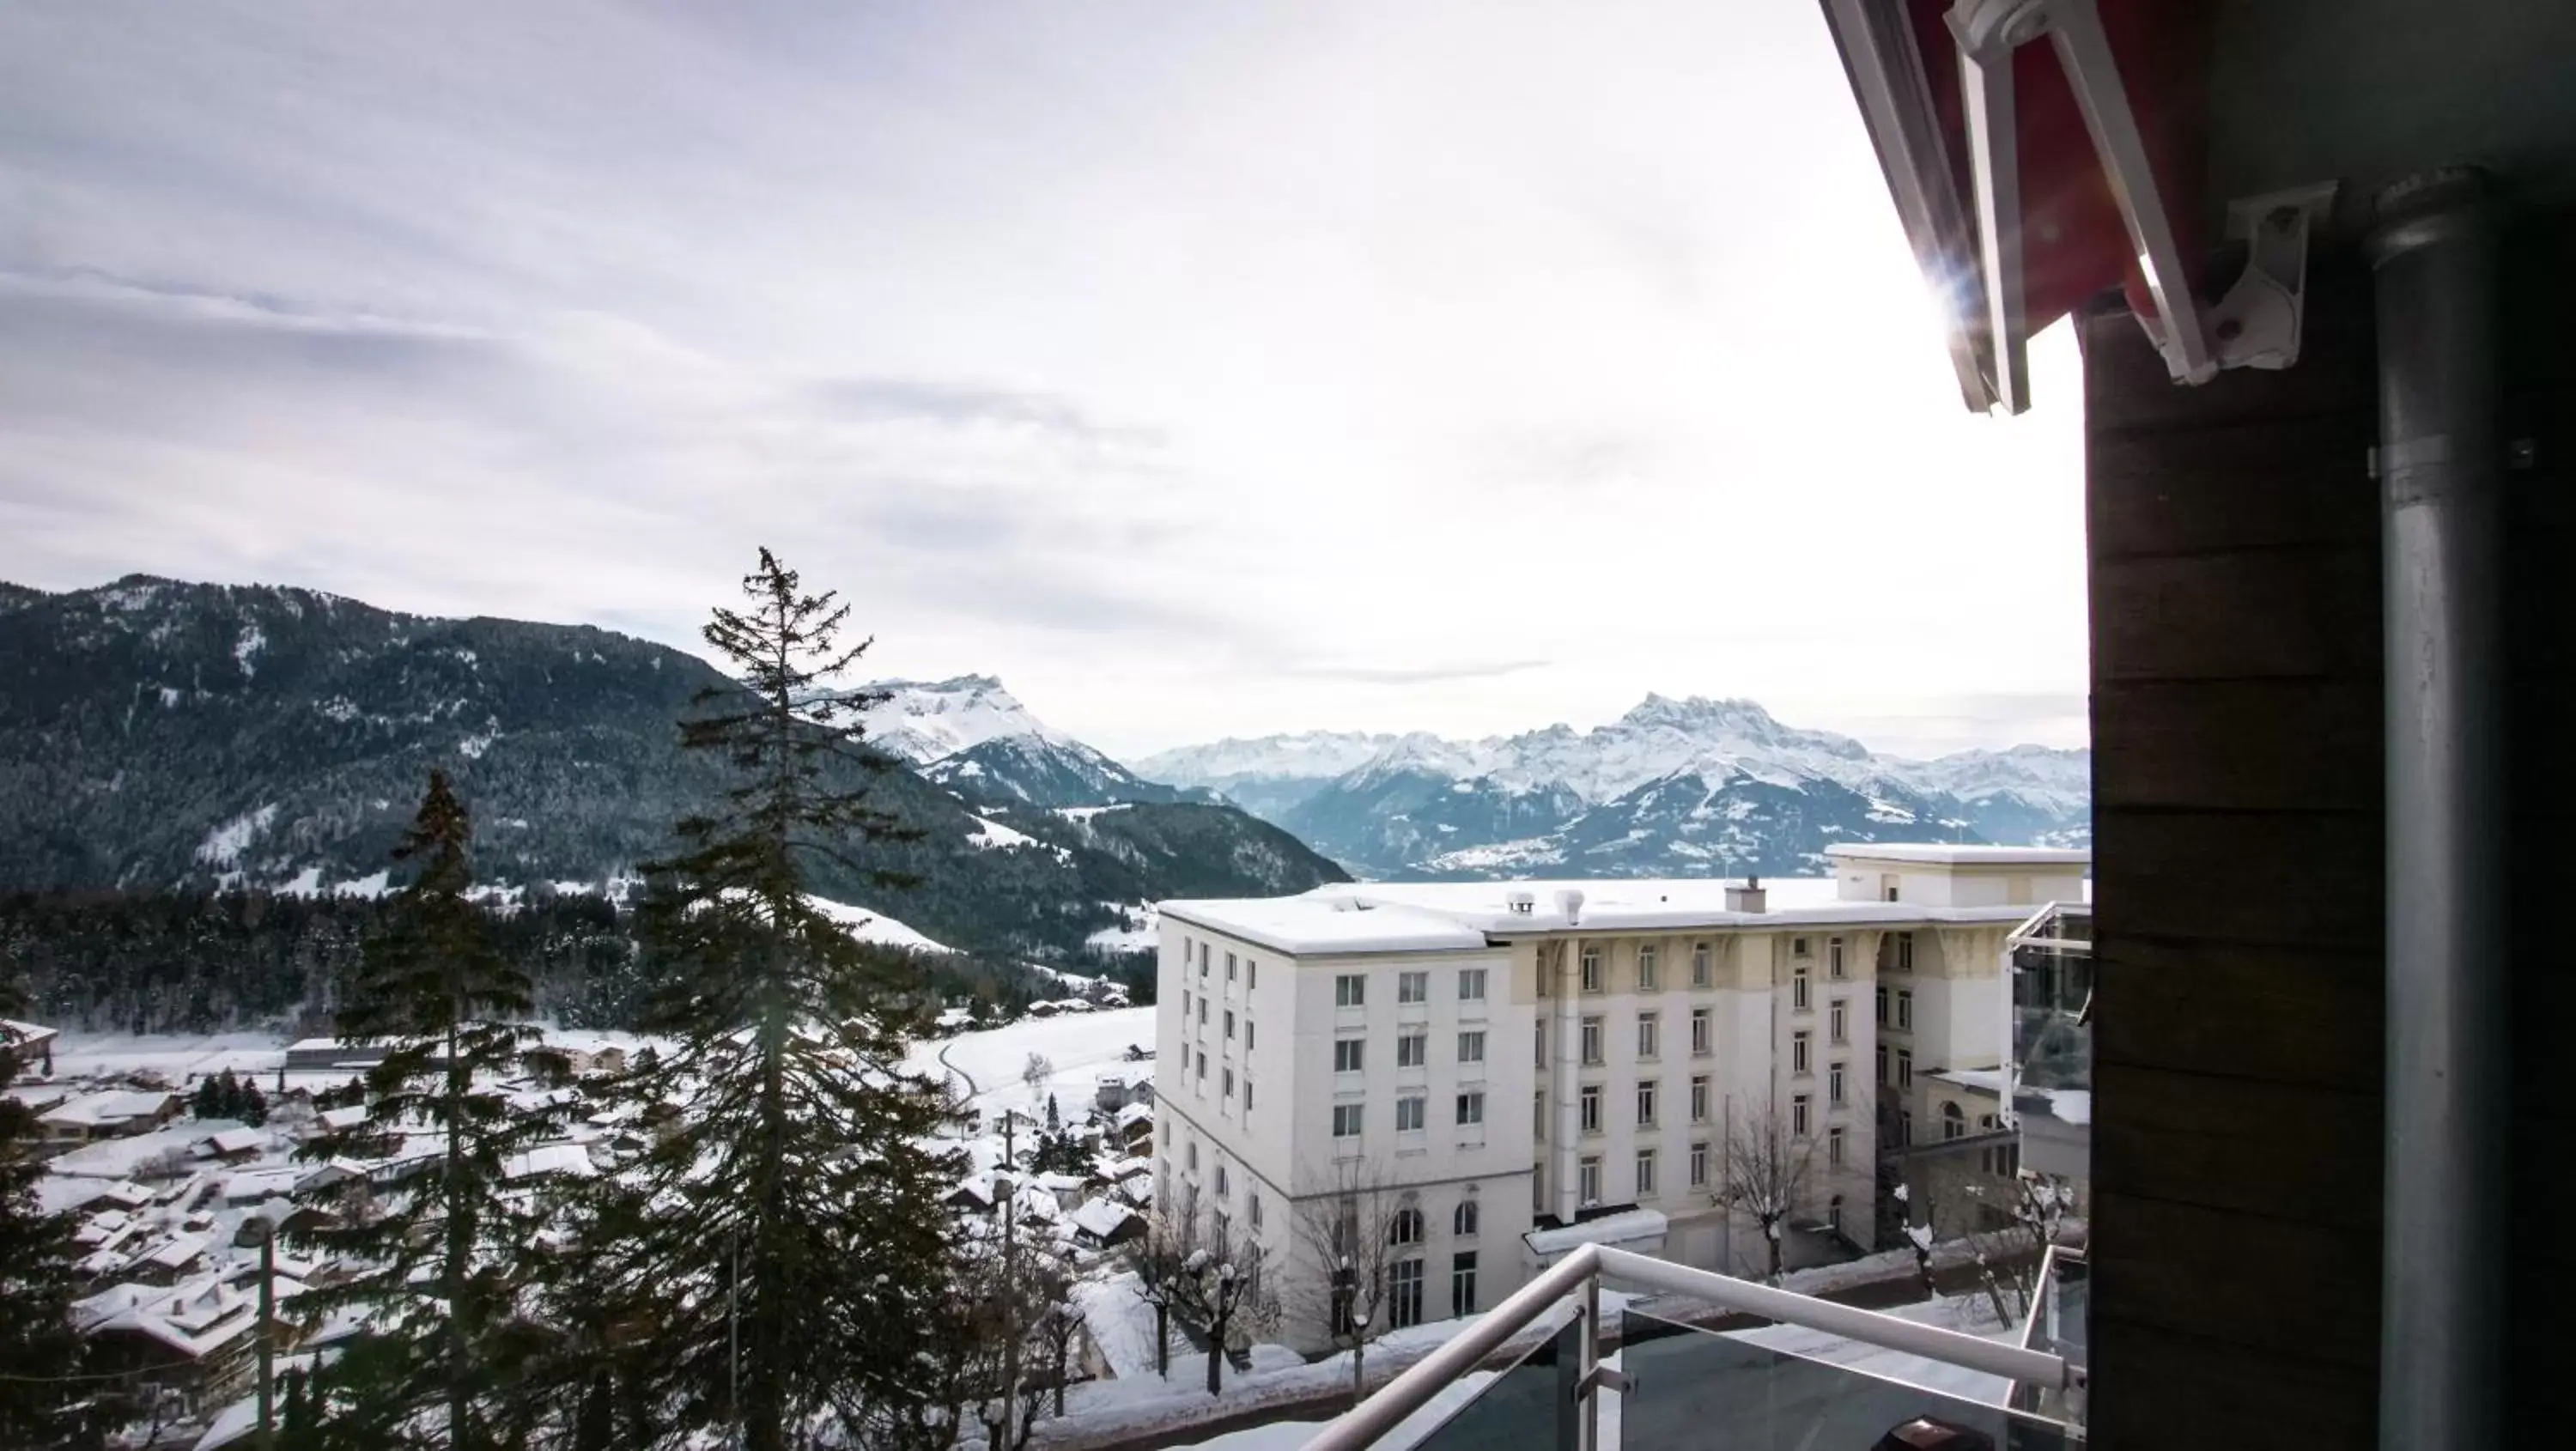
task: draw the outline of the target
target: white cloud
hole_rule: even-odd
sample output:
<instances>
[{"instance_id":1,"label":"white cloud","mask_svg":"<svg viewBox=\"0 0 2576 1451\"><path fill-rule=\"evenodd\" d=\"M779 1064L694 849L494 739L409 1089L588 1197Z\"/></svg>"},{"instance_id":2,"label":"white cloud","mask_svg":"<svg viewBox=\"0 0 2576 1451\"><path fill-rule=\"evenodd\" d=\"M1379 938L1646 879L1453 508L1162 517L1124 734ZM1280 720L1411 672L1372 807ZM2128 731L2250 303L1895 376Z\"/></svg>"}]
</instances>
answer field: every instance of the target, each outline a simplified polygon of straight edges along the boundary
<instances>
[{"instance_id":1,"label":"white cloud","mask_svg":"<svg viewBox=\"0 0 2576 1451\"><path fill-rule=\"evenodd\" d=\"M367 9L322 4L12 7L0 17L0 420L0 576L65 587L129 571L309 583L404 608L595 620L681 642L763 542L855 599L888 673L998 672L1054 722L1116 750L1314 725L1488 732L1613 716L1646 690L1754 695L1807 723L1982 743L2066 736L2064 709L1958 710L1960 697L2060 702L2084 683L2080 454L2071 344L2043 339L2035 414L2002 424L1962 412L1933 321L1812 4L731 7L581 4Z\"/></svg>"}]
</instances>

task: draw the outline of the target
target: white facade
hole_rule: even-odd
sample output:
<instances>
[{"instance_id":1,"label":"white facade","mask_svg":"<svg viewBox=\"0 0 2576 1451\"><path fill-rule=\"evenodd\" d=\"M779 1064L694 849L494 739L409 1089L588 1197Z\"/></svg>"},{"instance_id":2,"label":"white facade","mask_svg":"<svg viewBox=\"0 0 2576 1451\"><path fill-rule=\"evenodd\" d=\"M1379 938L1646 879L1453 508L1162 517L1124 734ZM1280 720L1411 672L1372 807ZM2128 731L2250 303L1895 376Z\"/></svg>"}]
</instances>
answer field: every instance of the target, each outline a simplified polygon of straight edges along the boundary
<instances>
[{"instance_id":1,"label":"white facade","mask_svg":"<svg viewBox=\"0 0 2576 1451\"><path fill-rule=\"evenodd\" d=\"M1728 1133L1776 1117L1808 1159L1796 1225L1871 1248L1882 1045L1888 1046L1888 1122L1923 1111L1933 1068L1993 1068L2002 1058L2001 938L2040 900L2081 895L2084 853L1994 850L1974 861L1921 860L1910 854L1971 848L1838 849L1833 894L1777 906L1716 882L1372 884L1326 888L1294 898L1163 903L1158 994L1157 1200L1164 1213L1256 1231L1292 1310L1281 1335L1291 1345L1318 1345L1321 1326L1297 1315L1297 1288L1321 1275L1296 1226L1362 1182L1398 1196L1419 1213L1423 1236L1403 1249L1423 1287L1399 1318L1435 1319L1492 1305L1547 1261L1589 1237L1727 1272L1761 1273L1768 1254L1752 1221L1720 1207ZM1881 987L1909 1026L1880 1024ZM1899 1044L1913 1082L1897 1087Z\"/></svg>"}]
</instances>

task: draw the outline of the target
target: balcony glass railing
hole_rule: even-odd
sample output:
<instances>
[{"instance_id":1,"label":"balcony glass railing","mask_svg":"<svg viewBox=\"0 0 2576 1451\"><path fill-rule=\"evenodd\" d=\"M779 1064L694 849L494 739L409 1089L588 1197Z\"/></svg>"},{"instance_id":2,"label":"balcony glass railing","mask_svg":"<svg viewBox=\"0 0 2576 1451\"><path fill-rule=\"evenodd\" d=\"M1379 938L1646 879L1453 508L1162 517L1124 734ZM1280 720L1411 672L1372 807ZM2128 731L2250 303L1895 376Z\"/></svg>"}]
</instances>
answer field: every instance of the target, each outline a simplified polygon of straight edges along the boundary
<instances>
[{"instance_id":1,"label":"balcony glass railing","mask_svg":"<svg viewBox=\"0 0 2576 1451\"><path fill-rule=\"evenodd\" d=\"M2025 1129L2089 1125L2093 1051L2091 1016L2093 977L2091 918L2087 905L2062 903L2043 908L2011 935L2007 944L2011 967L2012 1110Z\"/></svg>"},{"instance_id":2,"label":"balcony glass railing","mask_svg":"<svg viewBox=\"0 0 2576 1451\"><path fill-rule=\"evenodd\" d=\"M1714 1333L1632 1309L1623 1316L1621 1369L1633 1389L1619 1398L1617 1445L1623 1448L1704 1448L1708 1451L1808 1451L1812 1448L1945 1448L1949 1451L2000 1451L2007 1447L2046 1451L2078 1444L2061 1422L2005 1406L2013 1381L1928 1360L1918 1361L1921 1384L1794 1349L1805 1337L1792 1337L1791 1347L1776 1347L1763 1332Z\"/></svg>"},{"instance_id":3,"label":"balcony glass railing","mask_svg":"<svg viewBox=\"0 0 2576 1451\"><path fill-rule=\"evenodd\" d=\"M2082 1368L2045 1350L1808 1297L1587 1243L1311 1439L1305 1451L1355 1451L1385 1442L1440 1451L1600 1451L1711 1447L1731 1451L2050 1450L2081 1443ZM1660 1297L1619 1316L1620 1346L1607 1362L1599 1292L1603 1279ZM1723 1316L1724 1329L1704 1329L1684 1316ZM1534 1326L1545 1339L1515 1356L1507 1347L1527 1344Z\"/></svg>"}]
</instances>

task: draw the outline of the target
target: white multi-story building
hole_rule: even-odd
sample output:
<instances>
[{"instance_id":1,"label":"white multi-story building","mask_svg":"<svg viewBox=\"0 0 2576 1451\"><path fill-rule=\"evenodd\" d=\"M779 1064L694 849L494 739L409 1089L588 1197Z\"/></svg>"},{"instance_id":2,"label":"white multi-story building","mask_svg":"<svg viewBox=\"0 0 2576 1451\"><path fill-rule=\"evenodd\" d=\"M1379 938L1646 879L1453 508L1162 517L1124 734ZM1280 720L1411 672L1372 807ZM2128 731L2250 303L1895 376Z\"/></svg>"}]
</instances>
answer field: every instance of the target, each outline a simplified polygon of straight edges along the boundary
<instances>
[{"instance_id":1,"label":"white multi-story building","mask_svg":"<svg viewBox=\"0 0 2576 1451\"><path fill-rule=\"evenodd\" d=\"M1907 1134L1933 1103L1933 1071L2000 1067L2005 1051L2002 939L2041 902L2081 899L2086 852L2026 848L1879 845L1832 848L1836 880L1763 887L1706 880L1345 885L1287 898L1171 901L1161 907L1157 1201L1167 1216L1258 1236L1276 1283L1294 1288L1324 1273L1300 1221L1348 1198L1356 1184L1404 1204L1385 1302L1397 1325L1486 1307L1573 1245L1595 1239L1721 1271L1761 1272L1768 1255L1753 1219L1726 1206L1730 1144L1773 1147L1797 1166L1792 1223L1801 1235L1872 1248L1879 1124ZM1311 1345L1321 1330L1292 1316L1283 1337Z\"/></svg>"}]
</instances>

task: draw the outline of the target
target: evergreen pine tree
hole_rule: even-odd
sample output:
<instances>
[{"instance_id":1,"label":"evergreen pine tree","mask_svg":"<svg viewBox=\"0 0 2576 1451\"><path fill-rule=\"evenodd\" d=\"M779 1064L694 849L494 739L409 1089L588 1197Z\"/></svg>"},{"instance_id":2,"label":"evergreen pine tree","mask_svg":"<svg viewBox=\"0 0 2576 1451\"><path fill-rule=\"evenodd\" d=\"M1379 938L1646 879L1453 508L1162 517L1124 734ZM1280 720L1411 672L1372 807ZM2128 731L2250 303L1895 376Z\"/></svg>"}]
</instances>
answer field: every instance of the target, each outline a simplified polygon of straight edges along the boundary
<instances>
[{"instance_id":1,"label":"evergreen pine tree","mask_svg":"<svg viewBox=\"0 0 2576 1451\"><path fill-rule=\"evenodd\" d=\"M70 1308L77 1289L74 1225L69 1216L41 1213L36 1188L46 1169L36 1153L43 1140L40 1124L23 1103L0 1096L0 1368L0 1446L55 1446L74 1436L79 1383L66 1378L80 1373L84 1347L71 1326ZM13 1081L18 1070L14 1041L0 1029L0 1086ZM19 1011L18 995L11 984L0 982L0 1017Z\"/></svg>"},{"instance_id":2,"label":"evergreen pine tree","mask_svg":"<svg viewBox=\"0 0 2576 1451\"><path fill-rule=\"evenodd\" d=\"M917 1027L921 974L906 958L864 945L807 894L810 872L829 866L844 880L901 886L851 853L913 835L869 802L871 778L892 763L863 743L858 713L884 696L817 692L868 648L837 643L849 611L830 592L812 596L766 549L745 585L748 609L717 608L703 635L739 686L702 693L681 728L683 745L729 764L734 781L706 813L678 822L679 854L649 867L642 928L662 978L649 1000L646 1030L673 1040L673 1049L626 1084L645 1103L687 1102L688 1109L636 1165L656 1208L621 1279L659 1294L654 1371L679 1423L656 1427L669 1435L730 1422L749 1451L807 1444L819 1420L849 1433L926 1395L911 1371L918 1322L943 1293L953 1266L952 1227L940 1201L961 1166L922 1145L951 1115L939 1085L903 1067L906 1036Z\"/></svg>"},{"instance_id":3,"label":"evergreen pine tree","mask_svg":"<svg viewBox=\"0 0 2576 1451\"><path fill-rule=\"evenodd\" d=\"M256 1127L264 1125L267 1115L267 1105L265 1097L253 1079L246 1076L239 1083L236 1116L249 1126Z\"/></svg>"},{"instance_id":4,"label":"evergreen pine tree","mask_svg":"<svg viewBox=\"0 0 2576 1451\"><path fill-rule=\"evenodd\" d=\"M298 1152L305 1159L419 1157L417 1167L374 1188L374 1209L364 1216L343 1215L330 1190L317 1191L325 1221L312 1237L357 1268L347 1281L310 1290L307 1308L361 1307L369 1343L348 1358L343 1407L352 1423L384 1426L395 1439L470 1451L501 1442L493 1411L510 1359L499 1352L529 1272L539 1220L525 1181L510 1182L511 1163L560 1127L551 1112L519 1110L502 1080L519 1071L562 1077L560 1059L535 1047L526 975L490 948L483 912L468 900L470 820L443 773L433 771L424 800L394 856L416 866L416 876L394 899L384 933L366 945L357 979L341 1005L336 1026L343 1043L384 1042L392 1049L366 1076L369 1116L351 1129L319 1135Z\"/></svg>"}]
</instances>

